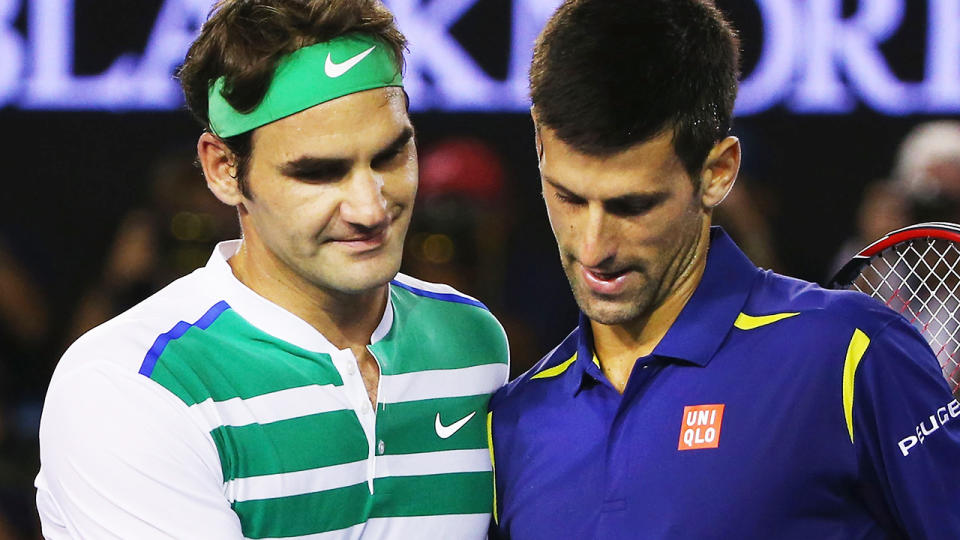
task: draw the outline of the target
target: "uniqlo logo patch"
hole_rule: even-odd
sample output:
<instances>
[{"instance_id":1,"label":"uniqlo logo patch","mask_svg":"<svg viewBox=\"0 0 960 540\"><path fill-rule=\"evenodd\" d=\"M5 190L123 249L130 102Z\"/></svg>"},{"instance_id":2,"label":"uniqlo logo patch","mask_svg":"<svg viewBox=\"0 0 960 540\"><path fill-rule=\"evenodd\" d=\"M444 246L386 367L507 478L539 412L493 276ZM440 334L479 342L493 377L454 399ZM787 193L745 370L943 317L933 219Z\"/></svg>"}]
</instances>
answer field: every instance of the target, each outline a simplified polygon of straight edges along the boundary
<instances>
[{"instance_id":1,"label":"uniqlo logo patch","mask_svg":"<svg viewBox=\"0 0 960 540\"><path fill-rule=\"evenodd\" d=\"M706 405L686 406L684 410L679 442L677 450L688 450L714 448L718 447L725 404L710 404Z\"/></svg>"}]
</instances>

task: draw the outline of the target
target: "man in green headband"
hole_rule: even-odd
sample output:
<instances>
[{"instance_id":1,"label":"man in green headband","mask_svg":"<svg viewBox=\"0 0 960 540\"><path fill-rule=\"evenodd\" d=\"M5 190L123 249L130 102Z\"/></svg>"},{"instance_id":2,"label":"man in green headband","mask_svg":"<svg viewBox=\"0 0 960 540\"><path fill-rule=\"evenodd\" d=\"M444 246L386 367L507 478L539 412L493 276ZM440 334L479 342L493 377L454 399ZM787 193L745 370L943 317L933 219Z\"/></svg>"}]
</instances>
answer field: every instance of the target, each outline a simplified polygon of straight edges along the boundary
<instances>
[{"instance_id":1,"label":"man in green headband","mask_svg":"<svg viewBox=\"0 0 960 540\"><path fill-rule=\"evenodd\" d=\"M486 427L486 402L507 377L507 342L501 326L480 302L443 285L426 283L398 273L404 240L417 188L417 155L402 82L404 39L381 4L373 0L225 0L218 3L178 73L191 110L204 126L197 152L209 188L220 201L237 208L244 239L220 244L206 265L78 340L65 354L51 383L41 425L41 471L37 478L39 510L46 538L484 538L492 506L492 478Z\"/></svg>"}]
</instances>

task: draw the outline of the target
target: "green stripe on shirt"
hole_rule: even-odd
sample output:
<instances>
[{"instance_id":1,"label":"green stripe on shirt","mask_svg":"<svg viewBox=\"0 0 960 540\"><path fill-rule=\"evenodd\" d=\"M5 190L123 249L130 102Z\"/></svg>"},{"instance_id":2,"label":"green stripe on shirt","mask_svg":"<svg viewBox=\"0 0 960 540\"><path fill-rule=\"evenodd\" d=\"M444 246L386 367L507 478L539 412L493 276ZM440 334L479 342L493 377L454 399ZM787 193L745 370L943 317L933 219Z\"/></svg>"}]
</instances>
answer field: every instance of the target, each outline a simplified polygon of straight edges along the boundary
<instances>
[{"instance_id":1,"label":"green stripe on shirt","mask_svg":"<svg viewBox=\"0 0 960 540\"><path fill-rule=\"evenodd\" d=\"M369 493L368 484L365 482L360 484L308 494L260 500L237 502L231 505L240 518L244 536L248 538L273 538L305 535L341 529L366 521L374 502Z\"/></svg>"},{"instance_id":2,"label":"green stripe on shirt","mask_svg":"<svg viewBox=\"0 0 960 540\"><path fill-rule=\"evenodd\" d=\"M427 370L464 368L477 365L507 362L507 345L506 338L498 322L487 310L471 305L421 297L400 287L391 287L391 298L395 307L392 328L383 339L369 347L378 359L391 359L381 363L382 375L393 375Z\"/></svg>"},{"instance_id":3,"label":"green stripe on shirt","mask_svg":"<svg viewBox=\"0 0 960 540\"><path fill-rule=\"evenodd\" d=\"M385 478L378 478L375 482L375 497L379 500L370 517L426 516L430 515L490 513L492 497L491 489L492 472L485 471L416 476L397 476Z\"/></svg>"},{"instance_id":4,"label":"green stripe on shirt","mask_svg":"<svg viewBox=\"0 0 960 540\"><path fill-rule=\"evenodd\" d=\"M219 453L224 481L253 476L293 472L363 460L368 457L368 447L365 435L352 409L317 414L264 424L253 424L239 427L223 426L214 429L211 433Z\"/></svg>"},{"instance_id":5,"label":"green stripe on shirt","mask_svg":"<svg viewBox=\"0 0 960 540\"><path fill-rule=\"evenodd\" d=\"M407 454L449 450L472 449L487 449L485 417L490 395L484 394L475 396L432 399L408 402L390 403L378 411L377 436L385 442L385 454ZM448 427L465 418L472 413L474 415L449 437L443 439L437 432L437 415L440 415L441 428Z\"/></svg>"},{"instance_id":6,"label":"green stripe on shirt","mask_svg":"<svg viewBox=\"0 0 960 540\"><path fill-rule=\"evenodd\" d=\"M251 538L277 538L306 535L343 529L363 522L370 518L399 518L417 516L490 513L491 507L491 472L471 472L418 476L404 476L375 479L374 496L370 494L366 483L309 494L233 503L233 508L240 518L245 536Z\"/></svg>"},{"instance_id":7,"label":"green stripe on shirt","mask_svg":"<svg viewBox=\"0 0 960 540\"><path fill-rule=\"evenodd\" d=\"M212 398L218 402L237 397L246 398L305 385L305 381L320 385L330 384L340 386L344 383L328 354L311 352L269 335L251 325L231 309L227 309L205 330L193 326L181 337L168 343L156 363L151 378L175 394L189 406Z\"/></svg>"}]
</instances>

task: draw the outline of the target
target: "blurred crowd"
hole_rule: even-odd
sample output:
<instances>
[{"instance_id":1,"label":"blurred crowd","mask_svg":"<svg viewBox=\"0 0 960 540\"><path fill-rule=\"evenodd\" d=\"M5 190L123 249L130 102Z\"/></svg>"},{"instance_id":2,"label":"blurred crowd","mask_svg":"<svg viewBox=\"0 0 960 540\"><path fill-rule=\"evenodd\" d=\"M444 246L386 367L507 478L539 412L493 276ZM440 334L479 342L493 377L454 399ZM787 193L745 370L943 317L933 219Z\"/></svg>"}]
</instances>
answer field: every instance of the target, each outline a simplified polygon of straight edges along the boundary
<instances>
[{"instance_id":1,"label":"blurred crowd","mask_svg":"<svg viewBox=\"0 0 960 540\"><path fill-rule=\"evenodd\" d=\"M839 249L834 259L831 271L835 271L865 246L889 232L914 223L940 221L960 223L960 121L945 120L922 124L913 129L900 144L893 169L887 178L876 179L867 184L862 194L856 214L855 230Z\"/></svg>"},{"instance_id":2,"label":"blurred crowd","mask_svg":"<svg viewBox=\"0 0 960 540\"><path fill-rule=\"evenodd\" d=\"M42 264L15 232L0 230L0 540L40 538L33 502L32 480L38 468L37 431L45 388L59 355L77 336L125 310L176 278L204 264L215 242L239 235L235 211L219 203L207 190L190 151L161 156L149 172L149 187L145 202L122 216L100 270L69 305L54 305L44 290ZM511 169L493 145L477 138L457 137L438 140L420 149L421 173L417 207L408 237L402 271L424 280L447 283L483 301L503 323L510 338L513 377L526 370L576 324L576 311L555 258L543 261L543 252L555 253L555 247L532 249L523 209L518 208ZM865 182L851 235L837 250L832 268L825 268L822 281L860 249L891 230L921 221L960 221L960 121L938 121L919 125L902 141L889 177ZM716 218L759 266L789 273L778 260L778 244L771 223L780 200L746 169L733 192L718 210Z\"/></svg>"}]
</instances>

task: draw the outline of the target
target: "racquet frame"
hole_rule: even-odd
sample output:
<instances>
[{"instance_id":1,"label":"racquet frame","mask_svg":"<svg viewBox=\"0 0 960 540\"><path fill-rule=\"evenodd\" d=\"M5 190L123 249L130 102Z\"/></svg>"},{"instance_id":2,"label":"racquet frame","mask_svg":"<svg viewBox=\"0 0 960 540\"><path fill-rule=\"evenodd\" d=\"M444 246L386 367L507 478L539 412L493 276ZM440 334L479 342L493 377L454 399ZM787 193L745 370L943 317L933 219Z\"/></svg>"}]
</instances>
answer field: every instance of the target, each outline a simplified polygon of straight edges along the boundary
<instances>
[{"instance_id":1,"label":"racquet frame","mask_svg":"<svg viewBox=\"0 0 960 540\"><path fill-rule=\"evenodd\" d=\"M828 284L828 288L858 290L881 301L893 310L898 312L921 332L940 362L943 374L955 395L960 395L960 271L957 266L960 259L960 225L943 222L931 222L917 224L893 231L863 249L841 268Z\"/></svg>"}]
</instances>

